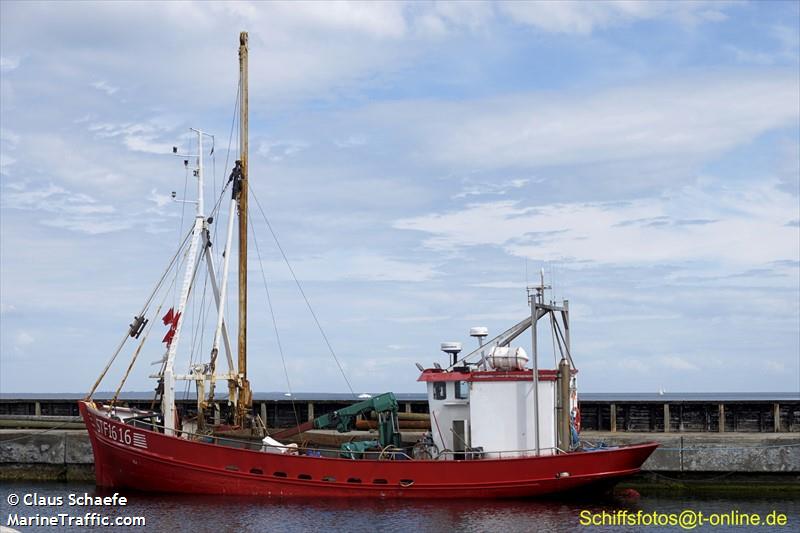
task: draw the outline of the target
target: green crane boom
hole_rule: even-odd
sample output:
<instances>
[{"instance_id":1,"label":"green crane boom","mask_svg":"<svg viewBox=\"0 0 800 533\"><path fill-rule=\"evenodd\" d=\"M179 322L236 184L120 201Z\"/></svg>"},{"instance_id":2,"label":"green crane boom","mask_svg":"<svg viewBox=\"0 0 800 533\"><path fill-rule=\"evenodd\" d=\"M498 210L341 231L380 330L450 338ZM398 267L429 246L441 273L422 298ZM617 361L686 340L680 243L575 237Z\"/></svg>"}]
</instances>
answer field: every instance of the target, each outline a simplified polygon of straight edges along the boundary
<instances>
[{"instance_id":1,"label":"green crane boom","mask_svg":"<svg viewBox=\"0 0 800 533\"><path fill-rule=\"evenodd\" d=\"M401 447L401 439L398 420L398 403L393 393L389 392L374 397L319 417L313 420L313 429L328 429L333 428L342 433L352 431L355 427L356 420L359 415L366 415L372 411L377 412L380 447L392 446Z\"/></svg>"}]
</instances>

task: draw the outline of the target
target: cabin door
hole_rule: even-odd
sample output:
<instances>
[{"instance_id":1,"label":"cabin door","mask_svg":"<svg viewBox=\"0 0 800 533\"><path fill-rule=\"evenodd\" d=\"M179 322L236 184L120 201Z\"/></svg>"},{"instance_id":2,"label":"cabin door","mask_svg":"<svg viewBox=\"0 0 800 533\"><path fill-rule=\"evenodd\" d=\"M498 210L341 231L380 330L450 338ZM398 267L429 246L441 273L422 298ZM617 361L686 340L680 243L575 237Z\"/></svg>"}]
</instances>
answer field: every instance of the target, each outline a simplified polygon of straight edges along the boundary
<instances>
[{"instance_id":1,"label":"cabin door","mask_svg":"<svg viewBox=\"0 0 800 533\"><path fill-rule=\"evenodd\" d=\"M456 459L464 459L464 453L468 447L468 442L466 422L465 420L455 420L452 422L453 444L453 450Z\"/></svg>"}]
</instances>

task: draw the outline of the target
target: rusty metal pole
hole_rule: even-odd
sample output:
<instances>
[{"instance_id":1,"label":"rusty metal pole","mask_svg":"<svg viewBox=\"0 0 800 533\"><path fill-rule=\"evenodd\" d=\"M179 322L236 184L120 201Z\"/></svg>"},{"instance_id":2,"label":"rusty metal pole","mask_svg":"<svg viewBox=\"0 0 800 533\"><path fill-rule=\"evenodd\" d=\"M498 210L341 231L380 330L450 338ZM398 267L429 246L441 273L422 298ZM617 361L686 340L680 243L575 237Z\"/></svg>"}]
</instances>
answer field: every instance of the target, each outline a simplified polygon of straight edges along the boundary
<instances>
[{"instance_id":1,"label":"rusty metal pole","mask_svg":"<svg viewBox=\"0 0 800 533\"><path fill-rule=\"evenodd\" d=\"M610 432L617 432L617 421L616 416L617 412L615 403L610 403Z\"/></svg>"},{"instance_id":2,"label":"rusty metal pole","mask_svg":"<svg viewBox=\"0 0 800 533\"><path fill-rule=\"evenodd\" d=\"M774 432L780 432L781 430L780 407L780 403L774 403L773 408Z\"/></svg>"},{"instance_id":3,"label":"rusty metal pole","mask_svg":"<svg viewBox=\"0 0 800 533\"><path fill-rule=\"evenodd\" d=\"M248 159L248 110L248 32L241 32L239 52L241 89L240 94L240 156L242 171L242 178L239 196L239 265L238 276L239 296L238 363L240 386L237 408L236 419L237 424L244 426L247 415L250 411L252 399L249 383L247 379L247 241L248 231L248 180L249 176Z\"/></svg>"}]
</instances>

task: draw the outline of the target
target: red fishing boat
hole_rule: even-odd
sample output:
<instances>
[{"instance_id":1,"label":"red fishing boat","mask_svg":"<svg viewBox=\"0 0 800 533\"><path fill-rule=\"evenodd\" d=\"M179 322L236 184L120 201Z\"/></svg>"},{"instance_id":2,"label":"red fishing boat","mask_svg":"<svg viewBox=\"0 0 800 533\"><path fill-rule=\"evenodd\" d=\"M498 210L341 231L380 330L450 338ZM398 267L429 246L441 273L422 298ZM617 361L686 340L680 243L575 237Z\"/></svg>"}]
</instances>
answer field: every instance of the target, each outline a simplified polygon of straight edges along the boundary
<instances>
[{"instance_id":1,"label":"red fishing boat","mask_svg":"<svg viewBox=\"0 0 800 533\"><path fill-rule=\"evenodd\" d=\"M654 443L616 447L594 446L581 441L575 367L570 346L568 302L546 301L543 275L540 285L528 288L530 315L489 341L487 328L472 328L470 335L478 340L478 346L463 357L460 342L443 343L441 348L449 357L447 366L418 367L428 392L430 430L410 442L401 429L397 400L391 392L368 398L291 428L269 433L261 418L253 411L246 355L248 176L247 152L248 104L247 69L248 50L247 33L240 34L240 155L210 215L203 210L204 141L210 136L197 129L197 154L180 154L188 168L190 160L196 161L192 174L197 180L196 214L193 225L93 387L79 406L93 446L97 486L160 492L248 495L283 497L470 498L516 498L550 494L598 484L606 485L637 471L658 445ZM202 270L211 284L216 321L207 362L188 364L185 374L175 371L184 317ZM155 325L148 317L159 317L167 330L161 342L166 345L153 377L158 383L152 410L142 410L121 406L118 397ZM345 434L372 416L377 432L368 440L346 442L338 448L283 442L313 429L335 429ZM236 216L239 227L238 332L235 355L224 318ZM135 344L124 375L110 402L93 401L94 393L129 340ZM537 324L546 318L561 360L555 369L538 369ZM224 249L218 255L208 232L228 190L230 194ZM197 402L193 410L175 408L176 381L194 383ZM525 332L531 331L531 357L513 341ZM221 421L213 406L222 399L230 406L229 420ZM182 283L176 305L164 309L182 270ZM216 395L217 380L226 382L227 392L221 398ZM227 362L227 372L219 372L218 358Z\"/></svg>"}]
</instances>

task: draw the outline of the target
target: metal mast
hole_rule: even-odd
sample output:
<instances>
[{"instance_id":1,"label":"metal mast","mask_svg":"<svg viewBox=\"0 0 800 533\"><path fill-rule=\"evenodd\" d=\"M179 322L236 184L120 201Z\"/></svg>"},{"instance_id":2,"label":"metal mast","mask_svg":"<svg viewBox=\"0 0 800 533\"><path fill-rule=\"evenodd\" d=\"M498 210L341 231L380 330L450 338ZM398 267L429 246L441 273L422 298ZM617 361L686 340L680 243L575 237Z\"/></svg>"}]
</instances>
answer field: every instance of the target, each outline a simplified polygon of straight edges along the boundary
<instances>
[{"instance_id":1,"label":"metal mast","mask_svg":"<svg viewBox=\"0 0 800 533\"><path fill-rule=\"evenodd\" d=\"M203 198L203 132L196 130L198 137L197 172L197 192L196 213L192 233L191 242L185 260L185 273L174 325L175 331L171 341L168 345L163 375L162 411L164 419L165 434L173 435L175 428L175 382L174 365L182 328L184 314L197 267L197 255L202 233L206 226Z\"/></svg>"},{"instance_id":2,"label":"metal mast","mask_svg":"<svg viewBox=\"0 0 800 533\"><path fill-rule=\"evenodd\" d=\"M248 60L248 32L240 32L239 58L241 91L240 92L240 138L241 184L238 201L239 211L239 263L238 275L239 297L238 362L238 369L240 381L240 389L237 405L236 422L243 427L247 415L250 411L252 399L249 383L247 379L247 354L246 350L247 336L247 270L248 198Z\"/></svg>"},{"instance_id":3,"label":"metal mast","mask_svg":"<svg viewBox=\"0 0 800 533\"><path fill-rule=\"evenodd\" d=\"M544 301L544 290L552 288L544 285L544 272L542 268L540 272L540 285L535 287L528 287L528 293L530 302L531 312L532 368L533 385L532 389L533 399L534 421L534 447L536 456L540 454L540 422L539 397L538 350L537 326L539 317L539 309L551 309L553 306L545 306Z\"/></svg>"},{"instance_id":4,"label":"metal mast","mask_svg":"<svg viewBox=\"0 0 800 533\"><path fill-rule=\"evenodd\" d=\"M534 444L535 454L538 456L540 452L539 433L539 414L538 391L538 352L537 331L538 309L538 292L532 292L529 288L528 292L531 311L531 322L532 352L531 356L532 364L532 387L534 420Z\"/></svg>"}]
</instances>

